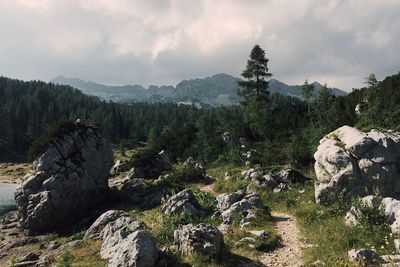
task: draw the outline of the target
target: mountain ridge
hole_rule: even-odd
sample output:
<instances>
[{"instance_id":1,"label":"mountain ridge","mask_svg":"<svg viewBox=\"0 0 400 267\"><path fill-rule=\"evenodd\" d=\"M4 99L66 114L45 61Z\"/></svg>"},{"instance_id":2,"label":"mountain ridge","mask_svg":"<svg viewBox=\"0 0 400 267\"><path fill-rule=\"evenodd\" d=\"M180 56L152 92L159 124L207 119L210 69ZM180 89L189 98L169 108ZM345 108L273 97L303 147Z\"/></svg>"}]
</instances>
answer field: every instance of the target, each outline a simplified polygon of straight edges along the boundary
<instances>
[{"instance_id":1,"label":"mountain ridge","mask_svg":"<svg viewBox=\"0 0 400 267\"><path fill-rule=\"evenodd\" d=\"M68 85L80 90L85 94L97 96L104 100L118 102L171 102L181 104L190 104L194 103L199 106L210 106L214 107L223 105L235 105L239 104L240 100L239 96L237 95L239 78L223 73L219 73L209 77L183 80L175 86L169 85L164 85L158 86L154 85L150 85L146 88L138 84L132 85L106 85L90 81L85 81L78 78L71 78L60 75L49 81L56 84ZM301 92L301 85L288 85L276 79L269 80L269 89L271 93L278 93L302 99ZM339 96L348 94L338 88L331 88L333 94ZM314 95L318 92L322 86L319 82L312 82L315 87Z\"/></svg>"}]
</instances>

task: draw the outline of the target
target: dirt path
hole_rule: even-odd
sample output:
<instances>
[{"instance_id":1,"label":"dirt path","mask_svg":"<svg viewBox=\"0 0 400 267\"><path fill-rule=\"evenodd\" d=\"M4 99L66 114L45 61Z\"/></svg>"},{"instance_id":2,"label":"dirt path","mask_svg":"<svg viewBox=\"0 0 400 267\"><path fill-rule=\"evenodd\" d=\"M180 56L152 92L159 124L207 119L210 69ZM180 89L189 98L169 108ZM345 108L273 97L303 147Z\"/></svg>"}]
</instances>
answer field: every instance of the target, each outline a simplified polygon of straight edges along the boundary
<instances>
[{"instance_id":1,"label":"dirt path","mask_svg":"<svg viewBox=\"0 0 400 267\"><path fill-rule=\"evenodd\" d=\"M260 260L264 264L268 267L273 266L285 266L298 267L302 266L301 254L301 250L305 245L301 238L300 230L297 225L295 217L287 214L273 212L272 214L273 218L276 223L277 230L282 239L281 246L275 250L265 254Z\"/></svg>"}]
</instances>

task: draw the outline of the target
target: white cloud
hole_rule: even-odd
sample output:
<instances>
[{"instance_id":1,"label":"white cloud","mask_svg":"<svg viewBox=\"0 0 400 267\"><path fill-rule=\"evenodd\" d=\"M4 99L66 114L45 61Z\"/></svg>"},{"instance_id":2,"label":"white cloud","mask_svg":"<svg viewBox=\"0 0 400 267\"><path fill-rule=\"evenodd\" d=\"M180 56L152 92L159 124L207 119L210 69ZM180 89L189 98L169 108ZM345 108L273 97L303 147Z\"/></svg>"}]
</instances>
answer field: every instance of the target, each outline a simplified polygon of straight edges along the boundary
<instances>
[{"instance_id":1,"label":"white cloud","mask_svg":"<svg viewBox=\"0 0 400 267\"><path fill-rule=\"evenodd\" d=\"M345 89L362 86L363 77L374 71L380 78L398 72L400 59L397 55L400 42L400 2L396 0L297 0L218 0L112 0L0 0L0 35L3 39L0 43L0 74L26 79L49 79L60 74L112 84L134 83L151 84L176 83L183 79L204 76L222 72L238 75L244 67L251 48L256 42L265 48L270 59L270 68L276 78L289 83L302 83L304 79L317 80Z\"/></svg>"}]
</instances>

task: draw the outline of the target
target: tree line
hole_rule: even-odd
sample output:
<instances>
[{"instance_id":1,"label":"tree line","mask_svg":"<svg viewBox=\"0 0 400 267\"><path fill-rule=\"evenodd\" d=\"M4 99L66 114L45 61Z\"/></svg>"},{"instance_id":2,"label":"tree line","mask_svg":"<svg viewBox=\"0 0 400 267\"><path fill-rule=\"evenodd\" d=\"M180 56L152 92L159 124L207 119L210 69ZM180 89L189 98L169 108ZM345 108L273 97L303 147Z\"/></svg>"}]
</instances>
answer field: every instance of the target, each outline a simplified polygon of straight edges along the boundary
<instances>
[{"instance_id":1,"label":"tree line","mask_svg":"<svg viewBox=\"0 0 400 267\"><path fill-rule=\"evenodd\" d=\"M244 71L239 94L242 99L242 104L238 106L199 109L194 106L181 106L170 103L140 103L124 104L102 101L95 97L85 95L72 87L37 81L26 82L0 76L0 161L26 161L32 144L39 143L49 128L61 120L73 120L80 119L92 121L114 145L123 148L131 148L146 145L158 150L167 150L173 160L178 160L193 156L209 163L217 161L241 162L243 151L252 148L257 152L251 161L264 165L285 164L289 163L303 168L313 163L312 157L319 140L326 134L343 125L357 126L362 128L381 127L399 129L400 107L400 73L389 77L380 82L373 76L368 77L366 87L354 90L346 96L334 97L326 84L315 96L310 84L306 81L302 88L304 100L278 94L270 94L268 90L268 80L271 76L265 52L260 46L254 46ZM222 137L228 133L231 138L227 141ZM355 109L357 104L361 114L356 114Z\"/></svg>"}]
</instances>

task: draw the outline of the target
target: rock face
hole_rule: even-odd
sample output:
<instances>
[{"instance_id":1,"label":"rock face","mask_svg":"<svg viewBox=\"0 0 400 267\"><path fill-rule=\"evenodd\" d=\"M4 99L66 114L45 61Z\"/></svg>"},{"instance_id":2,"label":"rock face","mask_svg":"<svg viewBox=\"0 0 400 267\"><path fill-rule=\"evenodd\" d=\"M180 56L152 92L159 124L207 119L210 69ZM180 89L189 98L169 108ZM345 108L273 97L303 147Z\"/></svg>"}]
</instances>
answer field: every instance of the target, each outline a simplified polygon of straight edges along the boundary
<instances>
[{"instance_id":1,"label":"rock face","mask_svg":"<svg viewBox=\"0 0 400 267\"><path fill-rule=\"evenodd\" d=\"M317 203L325 204L330 202L339 195L348 198L355 195L363 196L364 195L377 193L382 196L396 197L400 196L400 133L386 132L382 132L375 130L365 133L348 126L343 126L321 139L318 149L314 156L316 161L315 166L315 170L317 177L315 184L315 196Z\"/></svg>"},{"instance_id":2,"label":"rock face","mask_svg":"<svg viewBox=\"0 0 400 267\"><path fill-rule=\"evenodd\" d=\"M125 212L116 210L108 211L99 217L96 221L87 231L84 238L96 238L100 237L103 241L100 253L101 257L108 260L110 266L122 266L152 267L156 266L158 258L159 252L156 245L156 240L148 231L144 230L144 223L128 216Z\"/></svg>"},{"instance_id":3,"label":"rock face","mask_svg":"<svg viewBox=\"0 0 400 267\"><path fill-rule=\"evenodd\" d=\"M167 203L162 207L162 212L167 215L172 214L177 214L186 213L192 216L203 216L205 213L201 205L200 205L192 191L189 189L185 189L168 199Z\"/></svg>"},{"instance_id":4,"label":"rock face","mask_svg":"<svg viewBox=\"0 0 400 267\"><path fill-rule=\"evenodd\" d=\"M102 137L98 129L92 126L84 125L77 121L73 125L56 137L41 156L35 160L32 166L34 174L28 174L21 185L16 190L15 197L18 208L22 216L23 226L32 233L39 232L46 232L61 229L77 222L84 217L104 199L108 190L108 175L113 159L113 154L109 144Z\"/></svg>"},{"instance_id":5,"label":"rock face","mask_svg":"<svg viewBox=\"0 0 400 267\"><path fill-rule=\"evenodd\" d=\"M224 241L222 233L216 228L212 226L204 224L200 224L196 225L192 224L182 226L180 229L174 231L174 241L177 245L180 252L185 255L189 255L194 253L203 255L208 256L213 259L219 261L222 255L224 245Z\"/></svg>"}]
</instances>

